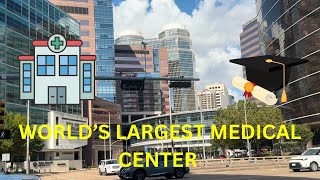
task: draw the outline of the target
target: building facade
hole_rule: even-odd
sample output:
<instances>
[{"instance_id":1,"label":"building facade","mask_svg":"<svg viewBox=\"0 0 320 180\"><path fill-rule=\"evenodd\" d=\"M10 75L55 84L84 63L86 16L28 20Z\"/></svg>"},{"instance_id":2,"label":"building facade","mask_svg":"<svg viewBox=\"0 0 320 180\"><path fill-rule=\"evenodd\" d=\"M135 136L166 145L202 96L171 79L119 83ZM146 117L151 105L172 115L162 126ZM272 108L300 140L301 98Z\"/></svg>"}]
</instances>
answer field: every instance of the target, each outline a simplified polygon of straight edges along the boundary
<instances>
[{"instance_id":1,"label":"building facade","mask_svg":"<svg viewBox=\"0 0 320 180\"><path fill-rule=\"evenodd\" d=\"M65 113L55 112L52 111L48 113L48 125L52 127L58 124L63 125L65 128L64 133L65 139L60 136L56 140L53 135L47 140L45 141L45 145L41 151L37 153L37 160L40 161L64 160L81 160L77 163L81 166L82 164L81 159L82 161L82 148L87 145L87 140L75 139L76 140L67 139L68 133L67 129L68 125L71 126L72 131L70 135L79 137L79 125L88 123L88 118L77 115L74 115ZM87 134L86 128L83 133Z\"/></svg>"},{"instance_id":2,"label":"building facade","mask_svg":"<svg viewBox=\"0 0 320 180\"><path fill-rule=\"evenodd\" d=\"M241 54L242 57L252 57L261 55L261 52L259 44L259 30L258 23L256 18L252 19L243 25L243 31L240 35Z\"/></svg>"},{"instance_id":3,"label":"building facade","mask_svg":"<svg viewBox=\"0 0 320 180\"><path fill-rule=\"evenodd\" d=\"M118 38L115 40L115 44L118 45L140 45L143 40L144 42L144 38L141 33L135 30L126 30L122 32L121 31L118 35Z\"/></svg>"},{"instance_id":4,"label":"building facade","mask_svg":"<svg viewBox=\"0 0 320 180\"><path fill-rule=\"evenodd\" d=\"M97 58L96 65L96 75L101 76L108 76L112 77L115 75L114 52L115 54L114 43L114 38L113 15L113 5L112 0L94 0L94 17L95 21L96 43L96 54ZM97 83L97 95L98 97L108 101L115 102L116 98L116 82L109 80L98 80Z\"/></svg>"},{"instance_id":5,"label":"building facade","mask_svg":"<svg viewBox=\"0 0 320 180\"><path fill-rule=\"evenodd\" d=\"M73 17L79 21L81 30L80 33L82 42L83 40L82 53L83 55L87 55L94 54L97 56L96 67L96 75L108 76L113 77L115 72L114 61L114 40L113 17L113 9L112 0L49 0L53 3L68 13ZM96 86L97 86L96 95L99 97L109 101L115 102L116 93L115 88L115 81L105 80L98 80Z\"/></svg>"},{"instance_id":6,"label":"building facade","mask_svg":"<svg viewBox=\"0 0 320 180\"><path fill-rule=\"evenodd\" d=\"M48 0L52 3L67 13L75 19L79 21L80 25L80 37L83 42L83 46L81 48L81 54L86 55L95 55L96 50L95 49L95 31L94 10L94 0Z\"/></svg>"},{"instance_id":7,"label":"building facade","mask_svg":"<svg viewBox=\"0 0 320 180\"><path fill-rule=\"evenodd\" d=\"M190 38L190 34L184 25L178 24L170 24L165 26L157 38L149 39L144 39L140 32L132 31L132 30L121 32L116 40L116 44L128 45L141 45L141 39L150 46L154 48L167 48L168 53L169 73L169 77L195 77L195 56L192 49L192 43ZM196 109L196 104L195 87L193 81L191 88L170 88L171 96L172 108L174 112L191 111Z\"/></svg>"},{"instance_id":8,"label":"building facade","mask_svg":"<svg viewBox=\"0 0 320 180\"><path fill-rule=\"evenodd\" d=\"M165 26L162 31L159 35L159 42L153 39L146 42L153 46L162 45L160 46L168 49L169 73L169 77L195 77L195 56L192 49L192 42L190 38L190 34L184 25L178 24L170 24ZM173 100L173 111L178 112L191 111L196 109L195 92L195 87L193 81L190 88L172 88L171 92Z\"/></svg>"},{"instance_id":9,"label":"building facade","mask_svg":"<svg viewBox=\"0 0 320 180\"><path fill-rule=\"evenodd\" d=\"M250 57L258 56L262 55L259 43L259 28L257 20L257 18L253 18L242 26L243 30L243 31L240 35L241 58ZM246 76L245 67L243 67L243 76L246 80Z\"/></svg>"},{"instance_id":10,"label":"building facade","mask_svg":"<svg viewBox=\"0 0 320 180\"><path fill-rule=\"evenodd\" d=\"M206 109L213 109L226 108L229 104L230 106L230 101L227 88L226 87L224 84L210 84L212 85L207 85L205 89L200 93L198 93L199 101L199 107L205 110Z\"/></svg>"},{"instance_id":11,"label":"building facade","mask_svg":"<svg viewBox=\"0 0 320 180\"><path fill-rule=\"evenodd\" d=\"M211 126L214 121L216 113L216 110L212 109L210 110L204 110L202 114L203 116L203 120L201 123L201 111L194 111L175 113L172 114L173 124L177 124L181 125L188 124L194 125L195 124L204 124L205 126L203 137L203 139L198 140L196 129L192 130L193 136L191 139L187 140L182 138L178 140L174 140L174 147L175 151L186 152L195 152L200 159L203 155L203 145L206 149L206 156L209 157L213 156L212 151L208 149L212 146L210 137L211 135ZM143 139L130 138L130 151L134 152L137 151L144 151L147 149L152 152L159 152L164 151L171 152L172 144L170 139L161 140L153 139L149 139L141 140ZM137 126L140 134L141 132L141 125L146 124L156 127L157 125L161 124L169 126L170 124L170 115L161 115L159 116L144 118L139 120L131 123Z\"/></svg>"},{"instance_id":12,"label":"building facade","mask_svg":"<svg viewBox=\"0 0 320 180\"><path fill-rule=\"evenodd\" d=\"M42 1L29 0L31 1L18 1L8 0L6 1L0 1L0 72L6 74L19 74L19 66L18 55L34 55L34 48L31 43L34 39L48 39L53 34L64 34L67 40L75 40L80 38L79 22L46 0ZM4 99L6 102L6 111L11 112L25 114L27 110L26 106L26 101L20 100L19 89L19 81L17 80L0 81L0 99ZM36 124L46 124L48 121L48 112L51 110L69 113L72 114L81 114L80 106L71 106L58 105L54 106L40 105L36 106L31 102L32 107L30 109L31 123Z\"/></svg>"},{"instance_id":13,"label":"building facade","mask_svg":"<svg viewBox=\"0 0 320 180\"><path fill-rule=\"evenodd\" d=\"M257 20L259 28L260 41L261 50L263 54L269 55L269 54L296 58L307 59L309 63L291 68L290 73L289 83L286 88L288 98L288 102L280 106L285 106L283 112L285 120L297 123L305 123L309 124L312 130L316 133L313 140L313 144L320 144L319 132L318 130L320 126L319 120L320 110L320 88L319 84L320 80L318 74L320 71L320 15L320 1L314 0L286 0L282 1L272 0L268 1L256 0L257 10Z\"/></svg>"},{"instance_id":14,"label":"building facade","mask_svg":"<svg viewBox=\"0 0 320 180\"><path fill-rule=\"evenodd\" d=\"M111 138L111 145L112 149L111 151L111 155L113 159L117 159L124 150L124 146L125 142L117 140L116 132L117 134L116 125L122 125L121 114L121 109L120 105L114 103L109 101L106 101L100 98L96 97L95 100L84 101L84 111L83 115L88 118L88 123L92 128L94 124L100 125L103 124L109 124L109 114L110 112ZM92 135L88 142L87 146L83 147L83 152L82 157L85 161L87 166L98 166L99 161L104 159L104 153L106 153L106 159L110 159L109 150L109 139L103 140L99 138L99 132L95 131Z\"/></svg>"},{"instance_id":15,"label":"building facade","mask_svg":"<svg viewBox=\"0 0 320 180\"><path fill-rule=\"evenodd\" d=\"M153 81L147 80L143 82L143 88L135 89L127 89L122 86L123 81L121 82L117 82L117 103L122 105L123 122L126 123L142 118L161 114L165 113L169 113L169 89L167 81ZM116 76L127 77L162 77L168 75L168 64L167 49L163 48L153 48L148 46L144 49L142 46L116 45L115 62Z\"/></svg>"}]
</instances>

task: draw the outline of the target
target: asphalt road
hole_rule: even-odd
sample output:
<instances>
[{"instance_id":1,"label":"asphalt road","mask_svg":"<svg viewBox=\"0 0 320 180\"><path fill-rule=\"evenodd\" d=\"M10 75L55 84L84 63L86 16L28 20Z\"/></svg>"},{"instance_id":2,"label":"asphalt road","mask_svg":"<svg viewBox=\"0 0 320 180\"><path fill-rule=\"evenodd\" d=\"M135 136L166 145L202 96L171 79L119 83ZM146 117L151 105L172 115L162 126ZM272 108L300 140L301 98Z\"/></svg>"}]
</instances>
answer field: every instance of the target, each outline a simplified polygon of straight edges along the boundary
<instances>
[{"instance_id":1,"label":"asphalt road","mask_svg":"<svg viewBox=\"0 0 320 180\"><path fill-rule=\"evenodd\" d=\"M295 173L286 168L264 168L262 169L255 169L245 170L233 169L221 171L220 172L213 170L206 169L202 170L193 170L190 175L186 175L184 179L189 180L207 180L211 179L218 180L271 180L269 179L276 180L309 180L320 179L320 171L316 172L301 172ZM119 179L117 176L113 175L106 176L102 176L98 175L98 171L94 169L90 170L86 170L64 173L60 173L48 175L48 174L41 176L41 180L83 180L94 179L114 180ZM156 178L147 178L153 180L164 180L167 178L160 177Z\"/></svg>"}]
</instances>

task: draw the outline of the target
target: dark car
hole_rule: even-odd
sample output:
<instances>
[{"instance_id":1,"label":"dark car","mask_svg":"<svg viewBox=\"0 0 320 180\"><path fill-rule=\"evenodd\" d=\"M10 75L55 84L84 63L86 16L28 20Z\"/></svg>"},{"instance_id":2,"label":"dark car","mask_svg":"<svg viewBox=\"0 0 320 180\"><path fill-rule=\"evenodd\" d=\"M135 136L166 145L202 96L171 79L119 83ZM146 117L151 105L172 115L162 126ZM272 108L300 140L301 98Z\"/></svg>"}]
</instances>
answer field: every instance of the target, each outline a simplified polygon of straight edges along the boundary
<instances>
[{"instance_id":1,"label":"dark car","mask_svg":"<svg viewBox=\"0 0 320 180\"><path fill-rule=\"evenodd\" d=\"M121 169L119 174L118 174L121 180L128 180L126 179L135 180L143 180L147 177L153 177L164 176L169 179L173 177L174 176L177 178L182 178L186 175L185 174L189 173L190 169L189 167L173 167L173 160L172 156L168 156L168 167L164 167L164 161L163 156L159 156L159 163L158 167L154 167L152 163L150 163L150 167L137 168L132 166L127 168L123 168ZM145 162L142 163L145 164Z\"/></svg>"}]
</instances>

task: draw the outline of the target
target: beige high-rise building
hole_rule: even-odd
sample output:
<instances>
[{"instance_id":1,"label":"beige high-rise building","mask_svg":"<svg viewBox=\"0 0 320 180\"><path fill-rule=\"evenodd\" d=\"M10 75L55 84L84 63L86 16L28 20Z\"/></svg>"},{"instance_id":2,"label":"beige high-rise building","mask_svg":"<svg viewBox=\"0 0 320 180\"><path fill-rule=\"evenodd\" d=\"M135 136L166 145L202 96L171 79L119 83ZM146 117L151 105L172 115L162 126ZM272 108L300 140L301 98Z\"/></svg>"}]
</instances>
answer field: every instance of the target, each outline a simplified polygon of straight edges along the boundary
<instances>
[{"instance_id":1,"label":"beige high-rise building","mask_svg":"<svg viewBox=\"0 0 320 180\"><path fill-rule=\"evenodd\" d=\"M70 15L74 18L78 20L80 24L80 33L81 39L83 42L83 44L81 48L81 54L85 55L89 55L89 54L93 55L96 54L95 45L95 31L94 10L94 0L48 0L52 3L57 6Z\"/></svg>"},{"instance_id":2,"label":"beige high-rise building","mask_svg":"<svg viewBox=\"0 0 320 180\"><path fill-rule=\"evenodd\" d=\"M198 97L199 97L198 102L198 106L202 107L203 110L209 109L226 108L230 103L229 98L228 91L225 85L223 84L210 84L212 85L207 85L205 89L201 92L197 93Z\"/></svg>"}]
</instances>

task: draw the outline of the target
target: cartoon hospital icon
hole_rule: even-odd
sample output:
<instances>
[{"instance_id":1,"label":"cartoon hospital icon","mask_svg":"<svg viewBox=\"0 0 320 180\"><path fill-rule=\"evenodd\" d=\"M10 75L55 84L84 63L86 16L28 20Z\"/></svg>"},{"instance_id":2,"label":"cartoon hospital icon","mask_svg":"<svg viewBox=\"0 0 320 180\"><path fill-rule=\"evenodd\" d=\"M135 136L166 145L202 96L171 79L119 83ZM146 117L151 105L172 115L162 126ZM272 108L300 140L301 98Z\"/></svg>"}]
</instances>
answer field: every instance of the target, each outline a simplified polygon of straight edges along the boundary
<instances>
[{"instance_id":1,"label":"cartoon hospital icon","mask_svg":"<svg viewBox=\"0 0 320 180\"><path fill-rule=\"evenodd\" d=\"M34 55L21 56L17 57L20 61L20 98L27 100L34 100L35 104L49 105L76 104L80 104L80 100L87 100L94 99L95 87L95 65L96 55L80 55L80 49L82 44L82 40L67 40L62 36L58 34L50 36L49 40L34 40L32 43L35 48Z\"/></svg>"}]
</instances>

